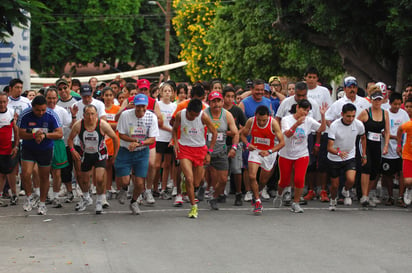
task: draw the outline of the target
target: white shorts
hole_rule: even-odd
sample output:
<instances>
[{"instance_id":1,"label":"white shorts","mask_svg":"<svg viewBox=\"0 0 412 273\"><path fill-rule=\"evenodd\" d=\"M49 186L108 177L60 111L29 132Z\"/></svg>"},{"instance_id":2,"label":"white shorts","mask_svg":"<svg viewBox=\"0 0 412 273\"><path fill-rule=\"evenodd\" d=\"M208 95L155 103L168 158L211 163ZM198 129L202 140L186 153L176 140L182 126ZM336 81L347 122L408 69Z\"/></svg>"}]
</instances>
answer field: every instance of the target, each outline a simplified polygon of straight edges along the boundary
<instances>
[{"instance_id":1,"label":"white shorts","mask_svg":"<svg viewBox=\"0 0 412 273\"><path fill-rule=\"evenodd\" d=\"M271 171L276 161L277 156L277 152L275 152L267 156L263 157L259 155L260 150L254 150L249 152L248 162L259 164L261 168L265 170L266 171Z\"/></svg>"}]
</instances>

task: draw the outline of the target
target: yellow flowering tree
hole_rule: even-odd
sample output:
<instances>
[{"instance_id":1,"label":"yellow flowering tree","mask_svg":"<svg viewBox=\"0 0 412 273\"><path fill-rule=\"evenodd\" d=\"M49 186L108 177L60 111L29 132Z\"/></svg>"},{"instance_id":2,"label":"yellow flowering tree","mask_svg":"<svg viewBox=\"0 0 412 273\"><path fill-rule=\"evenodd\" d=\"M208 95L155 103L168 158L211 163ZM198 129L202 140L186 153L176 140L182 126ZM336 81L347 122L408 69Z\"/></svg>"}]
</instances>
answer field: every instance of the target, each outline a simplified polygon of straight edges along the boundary
<instances>
[{"instance_id":1,"label":"yellow flowering tree","mask_svg":"<svg viewBox=\"0 0 412 273\"><path fill-rule=\"evenodd\" d=\"M186 73L190 78L192 82L208 79L220 77L220 70L222 66L222 63L217 63L212 55L208 53L207 49L210 44L210 42L205 39L205 37L209 29L213 28L213 20L215 16L217 8L220 6L220 1L202 0L173 0L173 7L176 14L172 21L174 27L181 46L181 51L179 55L179 59L189 62L185 69Z\"/></svg>"}]
</instances>

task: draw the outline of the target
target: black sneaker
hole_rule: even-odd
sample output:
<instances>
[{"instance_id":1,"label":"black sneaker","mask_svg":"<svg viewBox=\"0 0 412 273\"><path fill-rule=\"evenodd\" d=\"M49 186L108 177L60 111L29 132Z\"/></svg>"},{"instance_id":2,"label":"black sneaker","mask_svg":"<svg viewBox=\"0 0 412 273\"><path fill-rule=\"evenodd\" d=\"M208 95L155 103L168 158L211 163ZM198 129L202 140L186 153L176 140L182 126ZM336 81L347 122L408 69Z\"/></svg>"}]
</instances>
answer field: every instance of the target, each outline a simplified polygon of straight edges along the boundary
<instances>
[{"instance_id":1,"label":"black sneaker","mask_svg":"<svg viewBox=\"0 0 412 273\"><path fill-rule=\"evenodd\" d=\"M11 206L17 205L18 200L18 196L17 195L13 195L11 198L10 203Z\"/></svg>"},{"instance_id":2,"label":"black sneaker","mask_svg":"<svg viewBox=\"0 0 412 273\"><path fill-rule=\"evenodd\" d=\"M236 206L241 206L243 205L242 198L242 193L236 193L235 198L236 198L234 204Z\"/></svg>"},{"instance_id":3,"label":"black sneaker","mask_svg":"<svg viewBox=\"0 0 412 273\"><path fill-rule=\"evenodd\" d=\"M218 205L217 207L218 200L216 199L212 199L208 201L209 205L212 210L219 210Z\"/></svg>"},{"instance_id":4,"label":"black sneaker","mask_svg":"<svg viewBox=\"0 0 412 273\"><path fill-rule=\"evenodd\" d=\"M52 204L52 200L48 197L47 196L45 203L47 205L51 205Z\"/></svg>"},{"instance_id":5,"label":"black sneaker","mask_svg":"<svg viewBox=\"0 0 412 273\"><path fill-rule=\"evenodd\" d=\"M218 196L217 201L219 203L226 203L226 195L224 194L222 194Z\"/></svg>"},{"instance_id":6,"label":"black sneaker","mask_svg":"<svg viewBox=\"0 0 412 273\"><path fill-rule=\"evenodd\" d=\"M200 186L197 192L197 198L199 201L203 201L204 199L205 192L205 188L202 186Z\"/></svg>"},{"instance_id":7,"label":"black sneaker","mask_svg":"<svg viewBox=\"0 0 412 273\"><path fill-rule=\"evenodd\" d=\"M157 191L153 191L152 193L153 197L154 197L158 198L160 195L161 194Z\"/></svg>"},{"instance_id":8,"label":"black sneaker","mask_svg":"<svg viewBox=\"0 0 412 273\"><path fill-rule=\"evenodd\" d=\"M74 197L74 196L72 192L68 192L67 194L67 198L63 201L66 203L71 203L73 201Z\"/></svg>"},{"instance_id":9,"label":"black sneaker","mask_svg":"<svg viewBox=\"0 0 412 273\"><path fill-rule=\"evenodd\" d=\"M299 203L299 205L307 205L308 201L307 203L307 199L306 201L303 197L301 197Z\"/></svg>"}]
</instances>

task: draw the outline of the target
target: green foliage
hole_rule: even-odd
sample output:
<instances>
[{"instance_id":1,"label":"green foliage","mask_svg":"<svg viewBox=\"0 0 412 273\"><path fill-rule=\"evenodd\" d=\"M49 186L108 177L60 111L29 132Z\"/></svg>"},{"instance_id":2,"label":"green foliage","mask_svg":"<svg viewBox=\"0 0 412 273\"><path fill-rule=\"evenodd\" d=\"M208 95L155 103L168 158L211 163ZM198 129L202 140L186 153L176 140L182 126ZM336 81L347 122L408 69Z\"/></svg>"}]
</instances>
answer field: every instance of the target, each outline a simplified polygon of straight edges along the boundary
<instances>
[{"instance_id":1,"label":"green foliage","mask_svg":"<svg viewBox=\"0 0 412 273\"><path fill-rule=\"evenodd\" d=\"M103 0L95 0L83 1L79 0L65 1L43 1L51 10L54 20L50 20L48 14L32 16L32 44L31 49L32 67L41 72L60 74L67 62L82 63L96 62L94 63L106 62L113 66L116 61L129 61L135 45L133 39L134 25L138 20L137 16L140 5L140 0L125 0L121 1Z\"/></svg>"}]
</instances>

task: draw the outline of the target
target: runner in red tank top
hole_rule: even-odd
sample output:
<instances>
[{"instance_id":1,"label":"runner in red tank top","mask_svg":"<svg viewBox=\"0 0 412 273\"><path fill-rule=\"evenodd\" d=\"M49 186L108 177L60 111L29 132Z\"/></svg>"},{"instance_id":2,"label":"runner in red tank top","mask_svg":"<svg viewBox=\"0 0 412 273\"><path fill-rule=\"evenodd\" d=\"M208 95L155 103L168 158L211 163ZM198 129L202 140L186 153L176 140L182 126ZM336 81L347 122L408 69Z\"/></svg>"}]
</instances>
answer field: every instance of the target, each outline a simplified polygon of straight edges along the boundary
<instances>
[{"instance_id":1,"label":"runner in red tank top","mask_svg":"<svg viewBox=\"0 0 412 273\"><path fill-rule=\"evenodd\" d=\"M268 180L270 172L276 160L277 153L284 145L284 140L278 122L270 116L269 109L265 106L259 106L256 110L254 117L249 118L240 134L241 139L246 145L249 151L250 151L248 161L249 178L254 197L252 204L254 208L253 212L259 215L262 211L262 205L259 196L259 186L262 190ZM256 177L259 166L262 168L260 183L258 186ZM247 138L250 134L252 140L250 144L247 139ZM275 136L278 140L278 144L275 145Z\"/></svg>"}]
</instances>

